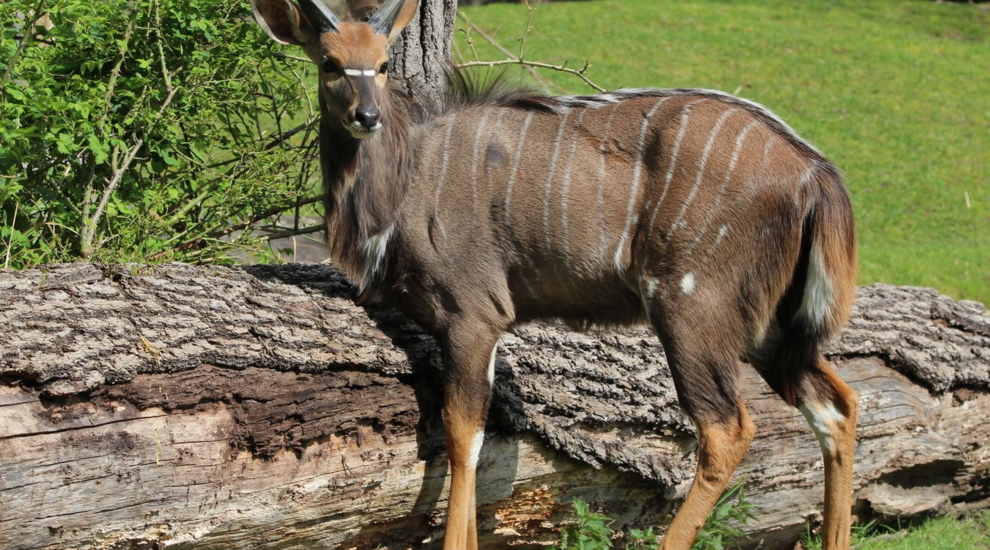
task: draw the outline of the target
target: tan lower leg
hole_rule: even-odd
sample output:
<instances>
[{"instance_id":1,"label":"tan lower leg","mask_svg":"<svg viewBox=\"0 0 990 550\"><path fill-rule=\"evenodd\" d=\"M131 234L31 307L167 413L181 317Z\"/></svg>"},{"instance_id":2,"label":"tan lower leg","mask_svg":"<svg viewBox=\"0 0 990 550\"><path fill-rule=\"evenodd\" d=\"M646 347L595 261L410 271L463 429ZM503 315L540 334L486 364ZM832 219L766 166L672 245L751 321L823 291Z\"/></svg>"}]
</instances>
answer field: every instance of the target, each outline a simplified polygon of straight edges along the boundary
<instances>
[{"instance_id":1,"label":"tan lower leg","mask_svg":"<svg viewBox=\"0 0 990 550\"><path fill-rule=\"evenodd\" d=\"M819 439L823 454L825 470L825 500L822 538L824 550L848 550L850 546L853 466L857 417L857 394L828 368L825 373L836 394L831 403L824 406L812 403L802 405L802 409Z\"/></svg>"},{"instance_id":2,"label":"tan lower leg","mask_svg":"<svg viewBox=\"0 0 990 550\"><path fill-rule=\"evenodd\" d=\"M472 479L470 501L470 511L468 515L467 544L466 548L469 550L478 550L477 531L477 514L476 491L476 474L471 476Z\"/></svg>"},{"instance_id":3,"label":"tan lower leg","mask_svg":"<svg viewBox=\"0 0 990 550\"><path fill-rule=\"evenodd\" d=\"M445 537L443 546L443 550L477 550L477 535L475 501L476 469L478 457L483 440L484 433L483 428L473 427L478 425L478 421L459 422L455 419L445 419L447 438L448 455L451 468L451 484Z\"/></svg>"},{"instance_id":4,"label":"tan lower leg","mask_svg":"<svg viewBox=\"0 0 990 550\"><path fill-rule=\"evenodd\" d=\"M467 548L468 532L468 515L471 511L470 500L467 495L469 491L467 480L469 476L464 467L458 468L451 464L450 487L450 498L447 509L447 530L443 538L443 550L463 550Z\"/></svg>"},{"instance_id":5,"label":"tan lower leg","mask_svg":"<svg viewBox=\"0 0 990 550\"><path fill-rule=\"evenodd\" d=\"M463 467L455 468L452 463L451 485L445 537L443 546L443 550L454 550L477 549L475 522L473 520L474 513L473 498L475 469Z\"/></svg>"},{"instance_id":6,"label":"tan lower leg","mask_svg":"<svg viewBox=\"0 0 990 550\"><path fill-rule=\"evenodd\" d=\"M686 499L667 531L660 546L660 550L689 550L713 506L723 491L728 481L752 440L755 432L755 428L741 399L739 413L736 420L727 424L708 424L699 422L699 445L697 474Z\"/></svg>"}]
</instances>

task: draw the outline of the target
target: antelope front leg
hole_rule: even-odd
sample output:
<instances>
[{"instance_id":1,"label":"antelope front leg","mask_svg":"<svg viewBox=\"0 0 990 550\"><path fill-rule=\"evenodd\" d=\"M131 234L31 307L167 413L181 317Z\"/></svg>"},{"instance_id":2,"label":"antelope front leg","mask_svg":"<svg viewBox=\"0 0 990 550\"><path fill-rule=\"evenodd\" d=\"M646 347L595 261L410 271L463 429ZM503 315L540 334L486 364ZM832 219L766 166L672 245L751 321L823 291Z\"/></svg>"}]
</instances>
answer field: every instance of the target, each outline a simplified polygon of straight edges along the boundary
<instances>
[{"instance_id":1,"label":"antelope front leg","mask_svg":"<svg viewBox=\"0 0 990 550\"><path fill-rule=\"evenodd\" d=\"M484 438L484 427L490 400L494 369L495 348L500 332L480 322L461 322L451 326L443 345L444 361L444 412L443 416L451 480L444 550L477 550L476 501L475 490L477 462Z\"/></svg>"},{"instance_id":2,"label":"antelope front leg","mask_svg":"<svg viewBox=\"0 0 990 550\"><path fill-rule=\"evenodd\" d=\"M726 422L711 422L700 418L695 420L699 433L699 444L697 473L684 503L675 516L661 543L659 550L688 550L692 545L698 533L748 447L754 436L755 428L744 404L740 398L737 414Z\"/></svg>"}]
</instances>

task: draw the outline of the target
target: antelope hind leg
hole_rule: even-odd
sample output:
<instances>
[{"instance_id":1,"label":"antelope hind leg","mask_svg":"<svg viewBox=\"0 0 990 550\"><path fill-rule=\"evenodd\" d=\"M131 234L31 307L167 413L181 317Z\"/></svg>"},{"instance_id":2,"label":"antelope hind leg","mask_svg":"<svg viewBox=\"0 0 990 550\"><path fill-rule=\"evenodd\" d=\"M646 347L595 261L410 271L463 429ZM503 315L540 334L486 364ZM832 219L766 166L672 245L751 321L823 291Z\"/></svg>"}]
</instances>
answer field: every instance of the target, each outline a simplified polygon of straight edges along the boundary
<instances>
[{"instance_id":1,"label":"antelope hind leg","mask_svg":"<svg viewBox=\"0 0 990 550\"><path fill-rule=\"evenodd\" d=\"M857 417L858 413L857 394L843 381L836 374L823 358L819 356L815 368L807 370L800 392L799 409L805 416L819 440L823 456L825 476L824 520L822 534L823 550L848 550L850 546L853 468Z\"/></svg>"}]
</instances>

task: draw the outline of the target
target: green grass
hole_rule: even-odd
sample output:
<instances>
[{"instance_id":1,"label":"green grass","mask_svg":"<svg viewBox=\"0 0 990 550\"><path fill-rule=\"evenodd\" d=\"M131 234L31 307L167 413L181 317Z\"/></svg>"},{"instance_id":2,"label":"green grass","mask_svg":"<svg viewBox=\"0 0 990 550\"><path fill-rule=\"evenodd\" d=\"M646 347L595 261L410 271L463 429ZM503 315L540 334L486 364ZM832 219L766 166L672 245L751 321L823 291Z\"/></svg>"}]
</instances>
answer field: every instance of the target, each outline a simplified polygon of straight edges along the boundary
<instances>
[{"instance_id":1,"label":"green grass","mask_svg":"<svg viewBox=\"0 0 990 550\"><path fill-rule=\"evenodd\" d=\"M862 0L795 2L786 0L692 1L601 0L538 5L534 27L526 42L526 58L580 66L586 58L594 64L588 75L603 87L706 87L734 92L772 108L843 169L857 215L861 261L860 284L881 281L895 284L931 286L958 299L972 299L990 303L990 11L975 5L911 0ZM520 4L498 4L465 10L469 18L515 52L526 21L526 8ZM590 90L574 77L546 70L545 74L569 92L586 94ZM479 53L486 59L505 58L476 38ZM468 51L459 33L462 53Z\"/></svg>"},{"instance_id":2,"label":"green grass","mask_svg":"<svg viewBox=\"0 0 990 550\"><path fill-rule=\"evenodd\" d=\"M941 550L945 549L990 550L990 512L986 510L968 517L960 518L945 516L928 520L916 526L894 532L884 528L876 529L854 530L853 544L857 550ZM812 539L803 541L809 550L821 550L820 540Z\"/></svg>"}]
</instances>

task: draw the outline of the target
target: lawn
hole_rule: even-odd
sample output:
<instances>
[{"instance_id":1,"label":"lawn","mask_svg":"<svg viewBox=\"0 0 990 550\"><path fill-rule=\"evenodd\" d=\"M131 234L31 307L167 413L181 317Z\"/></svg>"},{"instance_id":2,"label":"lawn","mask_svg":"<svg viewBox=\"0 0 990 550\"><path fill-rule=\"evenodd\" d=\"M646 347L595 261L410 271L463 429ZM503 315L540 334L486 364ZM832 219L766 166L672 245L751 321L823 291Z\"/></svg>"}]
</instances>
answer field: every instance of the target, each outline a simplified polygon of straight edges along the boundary
<instances>
[{"instance_id":1,"label":"lawn","mask_svg":"<svg viewBox=\"0 0 990 550\"><path fill-rule=\"evenodd\" d=\"M539 4L525 46L526 58L579 66L587 59L593 65L588 74L596 83L608 89L624 87L699 87L726 90L770 107L843 169L857 215L862 284L879 281L902 285L931 286L958 299L971 299L990 304L990 12L986 5L880 0L797 2L784 0L696 1L598 0ZM526 25L527 11L522 4L497 4L463 10L472 21L514 52ZM590 93L590 89L573 76L546 71L546 75L569 93ZM506 57L473 37L483 59L498 59ZM462 32L457 34L461 52L468 52Z\"/></svg>"},{"instance_id":2,"label":"lawn","mask_svg":"<svg viewBox=\"0 0 990 550\"><path fill-rule=\"evenodd\" d=\"M972 550L990 550L990 511L985 511L960 519L949 516L931 519L919 525L888 534L863 536L854 532L854 545L857 550L938 550L949 549ZM820 550L820 541L810 541L809 550Z\"/></svg>"}]
</instances>

